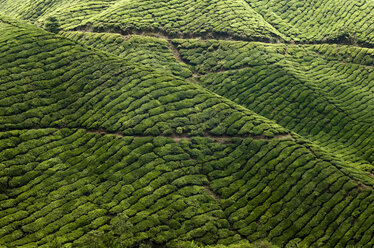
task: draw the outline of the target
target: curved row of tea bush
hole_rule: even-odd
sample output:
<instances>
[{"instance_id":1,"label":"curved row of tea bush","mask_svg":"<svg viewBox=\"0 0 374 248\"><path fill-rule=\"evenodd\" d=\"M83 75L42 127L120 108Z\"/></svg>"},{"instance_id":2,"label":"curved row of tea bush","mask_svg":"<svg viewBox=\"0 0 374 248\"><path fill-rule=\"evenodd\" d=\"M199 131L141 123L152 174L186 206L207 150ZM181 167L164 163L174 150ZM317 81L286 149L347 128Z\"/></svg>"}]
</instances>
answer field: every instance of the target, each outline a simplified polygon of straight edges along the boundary
<instances>
[{"instance_id":1,"label":"curved row of tea bush","mask_svg":"<svg viewBox=\"0 0 374 248\"><path fill-rule=\"evenodd\" d=\"M0 132L0 245L49 247L55 243L68 247L88 244L106 233L124 244L132 246L147 241L158 245L166 244L170 247L177 247L179 241L193 240L205 244L229 244L245 240L253 242L268 238L276 244L298 243L309 246L359 245L361 247L370 247L374 241L373 233L374 221L370 216L374 210L373 180L365 187L360 179L352 179L332 160L321 159L312 154L305 146L290 139L256 140L249 138L233 138L230 142L218 143L204 137L194 137L190 140L185 139L177 143L169 137L138 137L98 134L79 129L46 129Z\"/></svg>"},{"instance_id":2,"label":"curved row of tea bush","mask_svg":"<svg viewBox=\"0 0 374 248\"><path fill-rule=\"evenodd\" d=\"M316 141L321 145L329 148L351 161L363 164L371 163L373 159L371 127L373 107L371 93L372 84L374 77L373 69L374 53L373 49L366 49L349 46L325 45L304 46L266 45L260 43L204 41L192 40L171 40L177 46L182 58L198 74L210 74L202 79L203 85L230 99L247 107L295 131ZM120 35L102 33L102 34L74 32L68 32L63 34L90 46L101 48L119 56L124 48L109 44L111 40ZM291 104L292 99L288 99L288 88L295 84L303 93L295 100L301 104ZM172 59L166 61L160 56L156 56L150 63L176 68ZM166 40L147 37L130 36L130 40L134 39L163 42L166 49ZM282 84L268 84L275 79L281 82L286 81ZM132 56L128 57L122 55L127 60L135 60ZM283 105L279 105L280 95L282 96ZM343 125L336 127L336 122L342 122ZM276 112L268 109L276 106ZM265 71L269 78L262 77ZM346 129L351 135L347 139ZM238 82L245 81L245 87ZM171 55L172 51L168 51L168 59ZM129 43L120 43L126 47ZM256 85L252 90L247 89ZM359 165L364 168L368 165ZM336 120L331 123L329 119ZM342 60L347 63L337 62ZM212 84L217 84L213 89ZM228 71L225 75L222 71ZM220 72L215 74L210 72ZM248 79L252 81L250 85ZM271 97L268 96L270 90ZM370 165L367 169L372 169Z\"/></svg>"},{"instance_id":3,"label":"curved row of tea bush","mask_svg":"<svg viewBox=\"0 0 374 248\"><path fill-rule=\"evenodd\" d=\"M0 28L3 35L0 39L0 55L1 59L0 70L0 97L0 128L4 130L34 128L38 126L43 127L81 127L89 129L104 129L111 132L119 132L129 135L170 135L174 133L193 135L203 135L207 133L218 136L225 135L265 135L271 137L278 134L288 133L288 131L278 125L200 87L172 75L170 71L139 64L83 47L69 40L48 33L36 28L27 30L3 23Z\"/></svg>"},{"instance_id":4,"label":"curved row of tea bush","mask_svg":"<svg viewBox=\"0 0 374 248\"><path fill-rule=\"evenodd\" d=\"M358 48L341 47L352 52L337 49L336 54L345 58L348 63L337 63L333 54L325 51L325 46L304 47L253 43L186 40L172 40L182 58L199 74L200 86L185 80L168 67L174 63L166 49L167 43L151 38L135 37L129 40L120 40L119 47L131 44L134 50L126 54L108 43L117 35L87 34L88 39L64 33L76 41L52 34L33 26L0 16L0 187L0 246L41 247L85 247L102 242L136 247L144 244L178 247L183 243L194 241L206 245L231 245L242 241L257 242L265 239L282 246L331 247L372 247L374 243L374 178L351 162L371 162L371 96L365 92L371 89L372 76L371 49L361 54ZM282 124L342 155L343 159L333 156L307 140L270 120L252 112L249 108ZM145 52L151 50L149 64L131 57ZM345 104L346 93L356 104ZM231 101L206 89L202 85L228 97ZM350 75L353 70L361 71L362 76ZM99 37L109 41L101 46L98 42ZM328 80L327 70L331 70L334 80ZM355 85L354 91L347 91L349 84ZM133 47L136 40L144 44ZM156 43L155 49L150 47L151 41ZM79 45L77 41L94 46Z\"/></svg>"},{"instance_id":5,"label":"curved row of tea bush","mask_svg":"<svg viewBox=\"0 0 374 248\"><path fill-rule=\"evenodd\" d=\"M0 243L10 246L33 245L39 247L48 247L52 241L62 244L75 243L89 244L91 236L98 232L112 232L116 238L121 239L125 244L132 245L148 240L160 244L179 239L184 240L194 239L207 244L214 244L219 239L226 243L231 243L240 238L230 228L218 203L205 192L203 186L208 183L207 177L198 172L201 167L191 156L199 156L195 152L190 155L168 138L140 138L128 137L120 138L113 135L100 135L79 130L69 130L41 129L39 130L17 131L1 133L1 184ZM195 147L190 148L195 151Z\"/></svg>"},{"instance_id":6,"label":"curved row of tea bush","mask_svg":"<svg viewBox=\"0 0 374 248\"><path fill-rule=\"evenodd\" d=\"M134 30L141 30L148 31L152 30L164 32L171 36L202 36L211 35L214 37L224 35L238 38L251 39L261 39L268 40L273 38L280 38L282 35L264 20L261 15L254 11L248 4L241 0L231 0L233 1L222 0L180 1L182 0L170 1L153 1L155 0L142 1L130 0L132 1L120 2L112 6L96 16L83 22L81 26L92 25L93 28L100 30L113 29L131 33Z\"/></svg>"},{"instance_id":7,"label":"curved row of tea bush","mask_svg":"<svg viewBox=\"0 0 374 248\"><path fill-rule=\"evenodd\" d=\"M280 33L269 24L243 0L212 0L190 1L156 1L152 0L144 1L133 0L129 1L98 1L88 0L75 2L54 0L47 3L43 1L26 1L26 3L20 3L10 0L0 0L0 9L5 14L9 14L38 23L43 23L48 17L53 16L59 20L61 27L66 30L80 28L94 28L100 30L106 30L113 29L131 33L135 31L153 31L164 32L171 36L217 36L224 35L249 40L253 39L274 40L283 37Z\"/></svg>"},{"instance_id":8,"label":"curved row of tea bush","mask_svg":"<svg viewBox=\"0 0 374 248\"><path fill-rule=\"evenodd\" d=\"M351 0L321 0L317 1L313 0L245 0L251 7L263 16L266 21L267 21L283 34L298 42L324 42L365 43L372 47L374 43L374 5L373 1L369 0L349 1Z\"/></svg>"},{"instance_id":9,"label":"curved row of tea bush","mask_svg":"<svg viewBox=\"0 0 374 248\"><path fill-rule=\"evenodd\" d=\"M116 1L108 0L86 0L82 1L60 0L52 0L48 1L42 0L0 0L0 11L4 14L13 16L21 19L25 19L42 25L48 16L53 16L58 18L60 24L64 27L71 26L69 27L74 27L80 24L84 20L101 12L110 6L116 3Z\"/></svg>"},{"instance_id":10,"label":"curved row of tea bush","mask_svg":"<svg viewBox=\"0 0 374 248\"><path fill-rule=\"evenodd\" d=\"M374 100L373 96L374 88L374 49L356 48L345 46L332 46L328 45L300 46L278 44L272 45L257 43L218 41L173 40L183 59L194 68L195 72L201 74L198 78L203 86L248 108L266 117L299 134L312 140L351 161L367 164L374 162L374 140L372 124L374 120ZM346 62L340 62L338 58L343 58ZM369 165L370 170L374 169Z\"/></svg>"},{"instance_id":11,"label":"curved row of tea bush","mask_svg":"<svg viewBox=\"0 0 374 248\"><path fill-rule=\"evenodd\" d=\"M122 36L118 34L106 33L76 32L61 32L62 35L78 42L100 50L109 52L125 59L129 64L134 63L146 65L151 65L155 68L168 71L169 73L186 78L191 77L192 73L188 67L184 63L177 61L170 49L170 44L164 39L153 37L145 37L136 35L132 36Z\"/></svg>"},{"instance_id":12,"label":"curved row of tea bush","mask_svg":"<svg viewBox=\"0 0 374 248\"><path fill-rule=\"evenodd\" d=\"M41 25L45 22L47 18L52 16L58 19L62 28L66 30L77 29L115 30L124 33L133 33L145 31L152 31L165 33L171 37L205 37L224 39L231 38L243 40L264 40L268 41L283 40L309 43L314 42L345 43L354 44L358 43L370 46L374 45L373 27L374 13L374 4L369 0L352 1L346 0L322 0L318 1L284 0L230 0L172 1L158 1L152 0L144 1L132 0L128 1L90 0L78 1L56 0L49 1L33 0L20 1L16 0L0 0L0 9L3 13L32 21Z\"/></svg>"}]
</instances>

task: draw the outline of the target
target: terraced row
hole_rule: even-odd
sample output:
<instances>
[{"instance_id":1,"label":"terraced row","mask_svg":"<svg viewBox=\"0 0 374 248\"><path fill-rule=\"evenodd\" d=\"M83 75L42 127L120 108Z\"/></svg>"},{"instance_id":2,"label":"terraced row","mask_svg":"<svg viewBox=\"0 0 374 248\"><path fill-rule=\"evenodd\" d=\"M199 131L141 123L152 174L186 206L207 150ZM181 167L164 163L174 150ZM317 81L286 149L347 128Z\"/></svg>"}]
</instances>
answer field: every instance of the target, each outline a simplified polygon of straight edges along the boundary
<instances>
[{"instance_id":1,"label":"terraced row","mask_svg":"<svg viewBox=\"0 0 374 248\"><path fill-rule=\"evenodd\" d=\"M327 105L333 105L341 115L348 114L345 118L353 118L365 125L367 133L371 132L369 123L373 122L372 111L371 84L374 74L371 66L374 58L372 49L363 49L345 46L318 45L304 47L308 50L294 46L275 45L265 46L255 43L237 42L233 43L206 41L194 41L174 40L173 42L181 48L182 57L188 64L192 64L195 71L200 74L205 74L210 72L234 69L243 69L247 67L273 65L275 66L269 74L273 78L278 77L281 71L292 74L292 79L307 82L310 89L318 93L321 98L321 91L325 97L320 100L319 105L328 99ZM371 149L367 149L373 144L366 144L365 150L360 147L345 147L346 143L337 146L337 142L326 138L326 131L316 138L323 146L330 147L348 157L355 153L359 153L367 161L362 163L371 162ZM82 39L83 32L75 32L71 33L64 33L78 41L89 45L93 42L98 42L96 36L105 36L114 37L114 34L96 34L88 35ZM253 73L244 72L240 74L232 73L225 77L230 77L235 74L235 78L253 78ZM289 127L303 135L310 135L311 130L301 130L289 125ZM235 95L229 98L239 103L242 99L247 99L246 92L241 91L243 95L239 100ZM226 97L233 89L227 93L227 84L216 86L221 87L218 93L226 92ZM320 115L326 107L319 106L315 115ZM224 81L221 76L213 79L218 83ZM336 63L340 59L344 59L348 64ZM174 65L171 60L164 63L170 67ZM293 124L297 121L298 115L294 113ZM100 46L110 52L111 46ZM262 72L263 68L258 67L256 73ZM158 56L154 62L162 60ZM329 68L327 76L325 72L325 68ZM267 113L267 118L275 118ZM262 110L254 109L263 115ZM351 158L350 161L357 161L357 158ZM207 80L212 80L210 74ZM360 100L366 99L365 104ZM305 110L309 113L314 110ZM282 115L291 116L290 113ZM164 40L157 39L160 43ZM267 84L266 79L262 84ZM251 107L248 103L245 107ZM328 131L332 127L326 127ZM326 119L331 118L327 115ZM327 50L329 54L325 55ZM313 50L319 54L315 54Z\"/></svg>"},{"instance_id":2,"label":"terraced row","mask_svg":"<svg viewBox=\"0 0 374 248\"><path fill-rule=\"evenodd\" d=\"M322 42L326 41L333 42L337 42L362 43L373 47L374 43L374 5L373 1L367 0L354 1L344 0L321 0L317 1L313 0L259 0L244 0L255 10L263 16L265 20L276 28L283 34L298 42Z\"/></svg>"},{"instance_id":3,"label":"terraced row","mask_svg":"<svg viewBox=\"0 0 374 248\"><path fill-rule=\"evenodd\" d=\"M172 1L137 1L133 0L125 2L119 2L96 16L82 23L83 27L91 24L94 29L101 30L113 29L128 32L135 30L149 31L154 30L167 33L170 36L199 36L212 35L215 37L222 35L228 35L234 37L248 39L261 39L268 40L273 38L279 38L283 36L270 25L263 20L262 16L254 11L242 0L227 1L223 0L182 1L178 0Z\"/></svg>"},{"instance_id":4,"label":"terraced row","mask_svg":"<svg viewBox=\"0 0 374 248\"><path fill-rule=\"evenodd\" d=\"M81 23L84 19L97 14L114 4L117 1L107 0L88 0L82 1L60 0L53 0L49 1L39 0L0 0L0 10L3 14L8 15L38 23L38 24L42 24L48 16L58 16L58 20L65 26L75 26Z\"/></svg>"},{"instance_id":5,"label":"terraced row","mask_svg":"<svg viewBox=\"0 0 374 248\"><path fill-rule=\"evenodd\" d=\"M224 214L216 201L205 193L203 186L208 183L206 176L199 174L200 165L169 138L138 138L128 137L120 138L113 135L99 135L79 130L39 129L41 130L16 131L1 133L1 200L0 223L1 228L0 243L12 246L32 245L40 247L49 247L52 241L62 244L77 243L89 245L90 231L112 231L114 235L128 245L138 244L146 240L161 244L178 239L187 240L195 239L208 244L216 243L219 238L228 243L239 239L229 228L229 224L224 218ZM202 151L197 151L194 156L201 156ZM219 227L221 235L216 235ZM218 145L219 149L224 145Z\"/></svg>"},{"instance_id":6,"label":"terraced row","mask_svg":"<svg viewBox=\"0 0 374 248\"><path fill-rule=\"evenodd\" d=\"M87 35L85 40L79 33L63 33L77 40L109 52L102 52L9 18L0 17L0 196L0 246L48 247L61 244L66 247L91 244L106 235L127 245L137 246L144 242L171 247L180 247L181 242L195 240L204 244L230 244L246 240L253 242L266 238L282 246L297 244L309 247L370 247L374 246L373 193L374 178L358 168L371 159L357 150L371 148L371 98L364 101L366 113L355 115L362 107L344 105L345 94L357 100L367 95L365 89L371 89L372 67L370 62L363 66L354 64L371 58L371 50L357 54L352 63L338 65L322 46L302 47L254 43L184 40L172 40L183 60L189 63L203 85L217 92L224 86L228 97L301 133L323 145L325 133L332 147L341 144L347 149L334 154L343 154L346 162L271 121L182 78L180 73L164 67L177 63L165 49L166 41L137 37L127 40L115 35ZM137 39L143 43L127 53L110 45L98 46L98 37L120 38L118 47L134 43ZM145 54L152 42L156 42L149 65L132 58L131 54ZM326 75L318 68L321 63L327 64L339 81L325 81ZM349 76L351 68L358 68L364 76L356 79ZM344 93L349 83L356 86L355 90ZM347 61L354 52L341 52ZM302 78L299 70L305 70L309 78ZM344 85L346 77L351 81ZM299 117L298 123L291 119Z\"/></svg>"},{"instance_id":7,"label":"terraced row","mask_svg":"<svg viewBox=\"0 0 374 248\"><path fill-rule=\"evenodd\" d=\"M373 66L374 62L374 53L373 49L366 49L358 47L341 45L330 45L325 44L321 45L309 46L312 50L316 51L319 55L323 56L323 59L338 62L336 61L346 62L352 64L356 64L365 66L368 68Z\"/></svg>"},{"instance_id":8,"label":"terraced row","mask_svg":"<svg viewBox=\"0 0 374 248\"><path fill-rule=\"evenodd\" d=\"M152 0L144 1L96 1L88 0L75 2L69 1L51 1L47 4L43 1L29 1L21 4L11 0L0 0L0 7L4 14L11 14L21 18L42 23L50 16L56 16L64 30L81 29L109 30L110 29L119 30L124 33L132 33L136 31L155 31L166 33L170 36L212 36L228 35L232 37L253 40L251 39L272 40L284 37L269 24L243 0L221 0L182 1L178 0L170 1L156 1Z\"/></svg>"},{"instance_id":9,"label":"terraced row","mask_svg":"<svg viewBox=\"0 0 374 248\"><path fill-rule=\"evenodd\" d=\"M134 64L151 65L155 68L165 71L171 74L185 78L191 77L192 73L185 63L176 60L171 49L171 45L167 40L153 37L136 35L132 36L123 36L119 34L105 33L77 32L61 32L62 35L80 43L104 51L114 54L126 60L130 64Z\"/></svg>"},{"instance_id":10,"label":"terraced row","mask_svg":"<svg viewBox=\"0 0 374 248\"><path fill-rule=\"evenodd\" d=\"M373 154L374 138L373 134L374 108L373 89L374 85L373 50L348 47L341 47L340 56L347 57L347 62L343 63L333 59L334 54L323 54L327 50L326 45L318 46L302 46L266 45L259 43L217 41L173 40L184 61L192 65L196 73L203 74L196 78L203 86L248 108L313 141L352 162L358 162L372 171Z\"/></svg>"},{"instance_id":11,"label":"terraced row","mask_svg":"<svg viewBox=\"0 0 374 248\"><path fill-rule=\"evenodd\" d=\"M88 129L104 129L111 132L120 132L127 135L141 134L150 135L170 135L174 133L193 135L237 135L244 136L264 134L270 138L274 135L288 133L287 130L229 101L168 73L168 70L156 70L149 66L136 65L113 56L88 49L66 39L58 38L31 26L29 31L7 24L1 24L1 30L4 34L0 41L1 74L0 127L3 130L24 129L38 127L82 127ZM12 38L17 36L17 42ZM37 42L29 42L37 39Z\"/></svg>"},{"instance_id":12,"label":"terraced row","mask_svg":"<svg viewBox=\"0 0 374 248\"><path fill-rule=\"evenodd\" d=\"M371 247L373 241L372 224L364 223L372 213L371 207L367 205L361 210L355 208L364 202L373 202L373 195L368 192L363 194L352 183L345 180L343 175L334 171L326 162L313 159L312 155L298 146L294 146L291 141L281 141L266 143L251 143L243 156L247 156L248 162L232 164L221 171L210 172L211 188L220 193L225 200L222 205L229 220L242 236L246 236L250 240L255 240L267 237L275 243L284 244L292 242L299 242L299 246L314 247L347 247L355 245L359 247ZM357 235L366 237L357 242ZM361 224L355 225L358 219L362 219ZM356 219L357 213L363 214Z\"/></svg>"},{"instance_id":13,"label":"terraced row","mask_svg":"<svg viewBox=\"0 0 374 248\"><path fill-rule=\"evenodd\" d=\"M311 0L304 1L298 0L287 1L283 0L233 0L229 1L223 0L179 1L157 1L153 0L143 1L132 0L128 1L90 0L81 1L53 0L48 2L39 0L35 1L0 0L0 10L4 14L10 14L42 25L48 17L53 16L58 18L64 30L82 29L109 30L133 34L139 32L149 31L160 32L171 37L182 37L186 38L197 37L223 39L255 40L272 41L281 40L308 43L320 42L359 44L370 47L374 47L374 24L374 3L369 0L352 1L324 0L317 1Z\"/></svg>"},{"instance_id":14,"label":"terraced row","mask_svg":"<svg viewBox=\"0 0 374 248\"><path fill-rule=\"evenodd\" d=\"M283 61L287 58L288 62L296 63L298 60L300 64L304 63L299 58L308 60L306 61L315 60L325 62L329 60L335 61L339 58L351 63L360 64L365 64L361 68L370 69L370 62L373 59L372 50L345 46L332 46L330 50L328 45L316 46L308 46L307 50L296 46L287 47L280 45L263 46L257 43L236 42L226 43L220 43L209 41L193 41L189 40L188 49L183 51L189 56L181 56L189 60L183 61L193 65L192 69L198 74L216 71L223 71L233 69L244 69L248 67L273 64ZM318 136L318 141L327 140L324 146L331 147L340 155L344 154L344 159L350 158L351 161L361 161L356 165L361 168L371 170L372 166L367 164L370 159L371 150L369 144L364 148L368 148L363 155L366 161L356 155L357 151L361 152L361 150L353 149L333 140L329 140L325 139L325 132L322 136ZM80 38L79 32L74 32L74 38L79 42L87 42ZM364 91L353 93L358 93L369 96L367 89L363 88ZM339 57L331 53L325 55L326 51L333 51L339 53ZM180 44L180 40L172 40L176 45ZM93 34L88 40L95 41ZM178 52L174 52L177 58L180 56ZM321 108L318 108L317 114L320 114ZM362 119L360 120L366 124L367 120ZM343 106L337 105L339 111ZM109 51L104 45L102 49ZM327 89L324 93L328 95L329 91ZM315 50L319 56L318 56L311 50ZM354 81L354 76L348 79ZM105 34L112 37L114 34ZM339 88L343 82L339 82ZM318 57L324 56L322 60ZM301 66L296 64L295 68ZM350 113L354 114L357 112L353 111ZM183 42L184 46L188 42ZM312 83L310 86L316 87ZM234 97L233 101L238 101ZM279 76L275 73L274 77ZM280 68L282 71L286 68ZM370 81L370 72L368 78ZM334 143L331 146L330 142ZM366 130L370 133L372 131Z\"/></svg>"},{"instance_id":15,"label":"terraced row","mask_svg":"<svg viewBox=\"0 0 374 248\"><path fill-rule=\"evenodd\" d=\"M194 137L191 141L184 140L178 143L167 137L147 137L139 138L89 133L84 130L58 129L45 129L1 132L0 153L1 208L0 215L0 243L11 246L34 245L47 248L53 242L65 245L73 244L87 244L94 233L107 232L129 245L150 241L155 244L167 244L171 247L178 246L178 240L194 240L207 244L219 243L230 244L245 238L252 242L267 237L276 243L284 245L299 238L302 244L317 246L330 245L327 240L343 246L347 244L358 244L362 247L370 247L374 241L373 232L374 224L371 218L373 201L372 182L368 188L344 175L334 161L320 160L313 155L303 146L291 140L258 140L233 138L230 143L217 143L207 138ZM218 196L214 198L210 195L213 190ZM311 231L314 227L321 231Z\"/></svg>"},{"instance_id":16,"label":"terraced row","mask_svg":"<svg viewBox=\"0 0 374 248\"><path fill-rule=\"evenodd\" d=\"M310 0L306 1L294 0L290 1L278 0L263 0L259 1L249 0L237 0L233 1L217 0L205 0L194 2L178 1L138 1L134 0L128 1L91 0L79 1L40 1L0 0L0 10L4 14L10 14L42 25L48 17L53 16L57 17L65 30L79 29L114 30L124 33L133 33L147 31L158 31L173 37L198 37L222 39L230 38L244 40L261 40L272 41L279 40L294 41L302 43L321 42L359 44L372 47L374 45L373 4L370 0L351 1L325 0L318 1Z\"/></svg>"}]
</instances>

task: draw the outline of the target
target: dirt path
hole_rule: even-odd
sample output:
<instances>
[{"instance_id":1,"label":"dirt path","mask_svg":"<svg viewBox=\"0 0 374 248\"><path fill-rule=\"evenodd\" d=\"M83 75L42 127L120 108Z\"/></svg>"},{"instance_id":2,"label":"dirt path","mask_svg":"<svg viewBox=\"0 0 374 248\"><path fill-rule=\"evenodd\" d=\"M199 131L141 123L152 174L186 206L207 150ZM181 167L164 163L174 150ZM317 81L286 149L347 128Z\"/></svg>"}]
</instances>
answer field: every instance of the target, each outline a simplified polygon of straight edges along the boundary
<instances>
[{"instance_id":1,"label":"dirt path","mask_svg":"<svg viewBox=\"0 0 374 248\"><path fill-rule=\"evenodd\" d=\"M160 136L166 137L172 139L177 143L179 143L184 140L189 141L190 141L195 137L203 137L208 138L214 141L215 142L222 143L226 143L230 142L234 138L238 138L242 139L249 138L256 140L270 140L275 139L290 140L295 141L291 134L284 134L276 135L272 137L267 137L264 135L253 135L237 136L239 135L232 136L224 135L220 136L216 136L206 133L204 135L198 136L189 136L186 134L173 134L169 136L159 135ZM116 133L109 132L103 129L97 129L95 130L87 130L88 133L92 133L106 135L114 135L117 137L134 137L138 138L151 137L156 137L158 136L142 135L125 135L120 132L114 132Z\"/></svg>"}]
</instances>

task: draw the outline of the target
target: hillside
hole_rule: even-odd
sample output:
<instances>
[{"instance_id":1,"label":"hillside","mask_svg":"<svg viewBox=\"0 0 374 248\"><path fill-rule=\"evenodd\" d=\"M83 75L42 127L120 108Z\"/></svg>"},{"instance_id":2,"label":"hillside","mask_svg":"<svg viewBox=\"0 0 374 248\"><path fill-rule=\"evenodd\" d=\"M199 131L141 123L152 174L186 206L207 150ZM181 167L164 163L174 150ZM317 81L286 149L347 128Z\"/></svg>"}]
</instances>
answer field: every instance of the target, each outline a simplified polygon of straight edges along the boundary
<instances>
[{"instance_id":1,"label":"hillside","mask_svg":"<svg viewBox=\"0 0 374 248\"><path fill-rule=\"evenodd\" d=\"M197 37L226 39L230 37L237 40L281 40L302 43L359 43L370 47L374 47L374 3L370 0L351 1L347 0L305 0L209 0L187 1L176 0L172 1L156 0L139 1L135 0L82 0L78 1L66 0L28 0L24 1L14 0L0 0L1 7L0 12L37 23L43 23L48 16L57 16L65 30L80 30L91 29L103 31L114 30L123 34L138 32L160 32L170 37L191 38Z\"/></svg>"},{"instance_id":2,"label":"hillside","mask_svg":"<svg viewBox=\"0 0 374 248\"><path fill-rule=\"evenodd\" d=\"M269 243L258 243L264 240L281 247L374 247L374 131L372 125L374 118L374 64L372 2L327 1L332 7L328 12L324 6L326 1L253 1L249 0L159 1L72 1L66 0L36 1L0 0L0 19L0 247L197 247L201 246L268 247ZM49 16L57 17L61 31L56 35L40 28Z\"/></svg>"}]
</instances>

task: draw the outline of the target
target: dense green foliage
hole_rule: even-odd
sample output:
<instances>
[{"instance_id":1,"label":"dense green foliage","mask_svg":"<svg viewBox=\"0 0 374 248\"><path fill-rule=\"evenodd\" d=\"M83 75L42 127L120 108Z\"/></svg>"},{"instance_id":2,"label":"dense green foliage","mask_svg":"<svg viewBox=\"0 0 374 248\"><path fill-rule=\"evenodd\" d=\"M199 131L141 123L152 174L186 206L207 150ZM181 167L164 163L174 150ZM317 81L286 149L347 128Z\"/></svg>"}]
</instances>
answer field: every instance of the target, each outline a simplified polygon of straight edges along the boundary
<instances>
[{"instance_id":1,"label":"dense green foliage","mask_svg":"<svg viewBox=\"0 0 374 248\"><path fill-rule=\"evenodd\" d=\"M4 35L0 49L0 54L3 58L3 62L0 66L0 88L1 92L0 109L1 118L0 126L2 130L33 128L37 126L44 127L83 127L89 129L104 129L111 132L120 132L127 135L170 135L176 132L177 128L182 128L182 133L192 135L203 135L207 133L214 135L237 135L242 136L267 134L272 135L287 133L287 130L246 109L240 107L225 99L213 94L198 86L191 84L160 69L124 61L85 48L65 39L61 39L37 29L25 31L8 24L0 24L1 31ZM16 42L12 42L11 35L24 37ZM29 43L36 38L40 41L37 43Z\"/></svg>"},{"instance_id":2,"label":"dense green foliage","mask_svg":"<svg viewBox=\"0 0 374 248\"><path fill-rule=\"evenodd\" d=\"M44 28L48 31L54 33L58 33L59 29L59 24L57 18L51 16L47 18L44 24Z\"/></svg>"},{"instance_id":3,"label":"dense green foliage","mask_svg":"<svg viewBox=\"0 0 374 248\"><path fill-rule=\"evenodd\" d=\"M200 75L198 78L201 84L215 92L236 102L310 139L347 160L360 163L369 170L373 171L373 166L368 165L374 161L374 133L373 124L374 100L373 96L374 82L374 49L358 48L346 46L319 45L309 46L272 45L257 43L217 41L174 40L183 60L192 65L195 71Z\"/></svg>"},{"instance_id":4,"label":"dense green foliage","mask_svg":"<svg viewBox=\"0 0 374 248\"><path fill-rule=\"evenodd\" d=\"M255 10L263 16L266 21L275 27L278 31L294 40L298 42L303 42L324 41L350 43L367 43L373 47L374 43L374 2L370 0L359 0L355 1L345 0L255 0L244 0Z\"/></svg>"},{"instance_id":5,"label":"dense green foliage","mask_svg":"<svg viewBox=\"0 0 374 248\"><path fill-rule=\"evenodd\" d=\"M313 43L328 42L373 45L373 4L369 1L304 1L200 0L196 1L132 0L0 0L0 11L31 22L35 25L0 15L0 247L77 247L266 248L275 247L264 239L282 247L374 247L374 77L374 49L340 44L293 44L297 42Z\"/></svg>"},{"instance_id":6,"label":"dense green foliage","mask_svg":"<svg viewBox=\"0 0 374 248\"><path fill-rule=\"evenodd\" d=\"M145 32L161 32L171 37L192 37L231 38L243 40L281 40L301 42L322 42L359 43L374 46L374 3L370 0L360 0L356 1L344 0L240 0L207 0L189 1L175 0L171 1L159 0L140 1L136 0L82 0L78 1L64 0L0 0L0 10L5 14L11 14L21 18L41 23L50 16L58 16L64 29L87 29L119 31L123 33Z\"/></svg>"},{"instance_id":7,"label":"dense green foliage","mask_svg":"<svg viewBox=\"0 0 374 248\"><path fill-rule=\"evenodd\" d=\"M27 4L22 4L22 7L14 8L17 1L1 0L0 5L4 6L4 13L8 14L12 13L22 18L40 22L50 15L59 16L63 28L70 29L81 27L100 29L111 29L120 30L123 32L131 32L135 30L164 32L171 36L181 35L184 36L199 36L229 34L235 37L263 39L278 38L282 36L243 0L230 0L232 1L221 0L177 1L139 1L135 0L127 1L77 1L72 3L68 0L56 1L58 0L51 1L48 5L41 0L36 1L29 0ZM39 6L43 6L43 10L39 10Z\"/></svg>"},{"instance_id":8,"label":"dense green foliage","mask_svg":"<svg viewBox=\"0 0 374 248\"><path fill-rule=\"evenodd\" d=\"M58 243L86 244L91 239L92 231L112 231L118 238L131 245L147 240L157 244L167 243L172 248L178 240L193 240L207 244L221 243L228 244L246 238L252 241L268 238L277 243L288 243L297 239L307 245L338 244L343 245L352 244L354 238L359 240L359 244L372 244L372 218L367 218L373 211L374 193L345 175L333 160L317 159L306 147L288 139L261 140L245 139L233 139L225 143L217 143L208 138L183 139L178 143L167 137L121 137L114 135L96 134L82 130L62 129L50 129L2 132L1 137L1 177L2 186L0 243L11 245L35 244L40 247L49 245L55 237ZM217 199L210 196L211 191L217 192ZM124 223L118 229L116 222Z\"/></svg>"},{"instance_id":9,"label":"dense green foliage","mask_svg":"<svg viewBox=\"0 0 374 248\"><path fill-rule=\"evenodd\" d=\"M7 15L11 15L20 18L38 22L39 23L43 23L48 16L53 16L58 17L64 28L67 25L73 26L79 24L90 16L100 13L104 9L115 3L117 1L109 0L82 0L78 1L66 0L11 0L0 0L0 11Z\"/></svg>"},{"instance_id":10,"label":"dense green foliage","mask_svg":"<svg viewBox=\"0 0 374 248\"><path fill-rule=\"evenodd\" d=\"M170 49L171 43L161 38L142 36L134 35L136 36L122 36L118 34L104 33L76 32L63 32L62 35L86 45L117 55L129 62L139 64L148 65L153 65L154 68L161 69L169 73L186 78L191 77L192 73L188 67L184 63L177 61Z\"/></svg>"}]
</instances>

